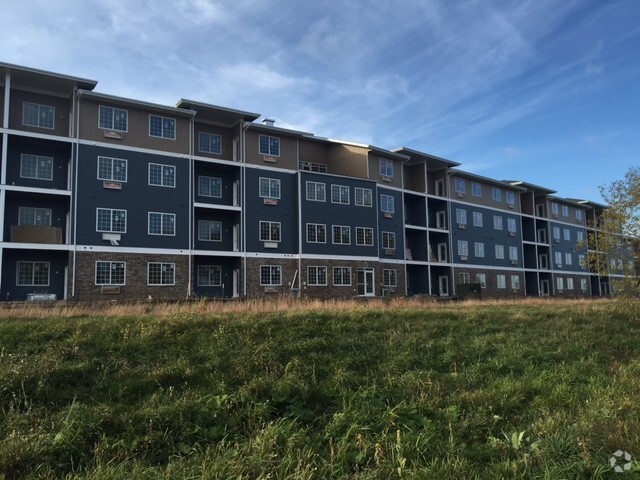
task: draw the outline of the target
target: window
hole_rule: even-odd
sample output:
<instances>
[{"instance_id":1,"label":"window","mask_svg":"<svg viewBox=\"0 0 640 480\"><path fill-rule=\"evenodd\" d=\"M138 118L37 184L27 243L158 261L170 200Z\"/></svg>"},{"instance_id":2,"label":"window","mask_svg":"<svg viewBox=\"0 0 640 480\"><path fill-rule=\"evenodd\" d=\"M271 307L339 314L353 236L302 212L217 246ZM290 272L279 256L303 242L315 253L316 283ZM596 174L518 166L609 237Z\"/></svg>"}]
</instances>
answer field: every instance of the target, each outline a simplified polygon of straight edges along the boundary
<instances>
[{"instance_id":1,"label":"window","mask_svg":"<svg viewBox=\"0 0 640 480\"><path fill-rule=\"evenodd\" d=\"M510 246L509 249L509 259L512 261L517 261L518 259L518 248L515 246Z\"/></svg>"},{"instance_id":2,"label":"window","mask_svg":"<svg viewBox=\"0 0 640 480\"><path fill-rule=\"evenodd\" d=\"M171 263L149 262L148 265L147 279L148 285L175 285L175 263Z\"/></svg>"},{"instance_id":3,"label":"window","mask_svg":"<svg viewBox=\"0 0 640 480\"><path fill-rule=\"evenodd\" d=\"M559 204L555 202L551 202L551 210L553 215L557 216L559 213Z\"/></svg>"},{"instance_id":4,"label":"window","mask_svg":"<svg viewBox=\"0 0 640 480\"><path fill-rule=\"evenodd\" d=\"M456 193L459 193L464 195L466 189L465 186L465 180L461 178L457 177L455 177L455 189Z\"/></svg>"},{"instance_id":5,"label":"window","mask_svg":"<svg viewBox=\"0 0 640 480\"><path fill-rule=\"evenodd\" d=\"M503 217L498 215L494 215L493 218L494 229L498 230L502 230L503 228Z\"/></svg>"},{"instance_id":6,"label":"window","mask_svg":"<svg viewBox=\"0 0 640 480\"><path fill-rule=\"evenodd\" d=\"M567 283L567 290L573 290L574 288L574 282L573 278L567 278L566 281L567 279L566 285Z\"/></svg>"},{"instance_id":7,"label":"window","mask_svg":"<svg viewBox=\"0 0 640 480\"><path fill-rule=\"evenodd\" d=\"M584 231L580 230L579 229L576 233L577 237L577 242L580 242L578 243L584 242Z\"/></svg>"},{"instance_id":8,"label":"window","mask_svg":"<svg viewBox=\"0 0 640 480\"><path fill-rule=\"evenodd\" d=\"M175 139L175 119L153 115L150 115L149 120L149 135L153 137L163 138L168 139Z\"/></svg>"},{"instance_id":9,"label":"window","mask_svg":"<svg viewBox=\"0 0 640 480\"><path fill-rule=\"evenodd\" d=\"M201 196L207 197L222 198L222 180L216 177L202 176L198 176L198 195Z\"/></svg>"},{"instance_id":10,"label":"window","mask_svg":"<svg viewBox=\"0 0 640 480\"><path fill-rule=\"evenodd\" d=\"M49 286L49 280L50 262L17 261L17 277L16 284L19 286Z\"/></svg>"},{"instance_id":11,"label":"window","mask_svg":"<svg viewBox=\"0 0 640 480\"><path fill-rule=\"evenodd\" d=\"M209 153L220 155L222 153L221 142L221 137L220 135L203 132L199 132L198 143L198 148L200 152L204 152Z\"/></svg>"},{"instance_id":12,"label":"window","mask_svg":"<svg viewBox=\"0 0 640 480\"><path fill-rule=\"evenodd\" d=\"M563 236L564 240L568 241L572 240L571 239L570 229L566 228L564 228L563 231Z\"/></svg>"},{"instance_id":13,"label":"window","mask_svg":"<svg viewBox=\"0 0 640 480\"><path fill-rule=\"evenodd\" d=\"M507 218L508 230L511 233L515 233L517 232L516 219L514 218Z\"/></svg>"},{"instance_id":14,"label":"window","mask_svg":"<svg viewBox=\"0 0 640 480\"><path fill-rule=\"evenodd\" d=\"M506 194L506 202L507 204L512 206L515 205L515 193L512 191L508 191L507 189Z\"/></svg>"},{"instance_id":15,"label":"window","mask_svg":"<svg viewBox=\"0 0 640 480\"><path fill-rule=\"evenodd\" d=\"M280 242L281 238L281 222L263 221L259 222L260 237L260 241L267 242Z\"/></svg>"},{"instance_id":16,"label":"window","mask_svg":"<svg viewBox=\"0 0 640 480\"><path fill-rule=\"evenodd\" d=\"M582 254L578 256L578 265L583 269L587 268L586 267L585 259L585 255L582 255Z\"/></svg>"},{"instance_id":17,"label":"window","mask_svg":"<svg viewBox=\"0 0 640 480\"><path fill-rule=\"evenodd\" d=\"M560 227L554 226L553 229L553 239L559 241L561 237L560 232Z\"/></svg>"},{"instance_id":18,"label":"window","mask_svg":"<svg viewBox=\"0 0 640 480\"><path fill-rule=\"evenodd\" d=\"M481 184L477 182L473 182L472 180L471 185L472 195L477 197L481 197L482 193L481 192Z\"/></svg>"},{"instance_id":19,"label":"window","mask_svg":"<svg viewBox=\"0 0 640 480\"><path fill-rule=\"evenodd\" d=\"M458 255L462 257L468 257L469 252L468 251L468 241L464 240L459 240L457 241L458 251Z\"/></svg>"},{"instance_id":20,"label":"window","mask_svg":"<svg viewBox=\"0 0 640 480\"><path fill-rule=\"evenodd\" d=\"M557 277L556 281L557 287L558 292L563 292L564 288L564 279L561 277Z\"/></svg>"},{"instance_id":21,"label":"window","mask_svg":"<svg viewBox=\"0 0 640 480\"><path fill-rule=\"evenodd\" d=\"M351 286L351 267L333 267L333 284L336 286Z\"/></svg>"},{"instance_id":22,"label":"window","mask_svg":"<svg viewBox=\"0 0 640 480\"><path fill-rule=\"evenodd\" d=\"M350 196L349 187L341 185L331 185L331 202L339 204L350 204Z\"/></svg>"},{"instance_id":23,"label":"window","mask_svg":"<svg viewBox=\"0 0 640 480\"><path fill-rule=\"evenodd\" d=\"M484 257L484 243L480 242L474 242L474 252L475 256L480 258Z\"/></svg>"},{"instance_id":24,"label":"window","mask_svg":"<svg viewBox=\"0 0 640 480\"><path fill-rule=\"evenodd\" d=\"M121 159L108 157L98 156L97 169L98 167L97 180L121 182L127 182L127 159Z\"/></svg>"},{"instance_id":25,"label":"window","mask_svg":"<svg viewBox=\"0 0 640 480\"><path fill-rule=\"evenodd\" d=\"M273 156L276 157L280 156L280 139L277 137L268 136L264 135L259 135L259 153L263 155Z\"/></svg>"},{"instance_id":26,"label":"window","mask_svg":"<svg viewBox=\"0 0 640 480\"><path fill-rule=\"evenodd\" d=\"M23 102L23 116L22 121L23 125L28 126L51 129L54 129L55 108L52 106L41 105L27 102Z\"/></svg>"},{"instance_id":27,"label":"window","mask_svg":"<svg viewBox=\"0 0 640 480\"><path fill-rule=\"evenodd\" d=\"M360 206L372 207L372 190L367 188L355 187L355 205Z\"/></svg>"},{"instance_id":28,"label":"window","mask_svg":"<svg viewBox=\"0 0 640 480\"><path fill-rule=\"evenodd\" d=\"M583 279L585 278L581 279L581 290L584 292L588 291L587 290L587 279Z\"/></svg>"},{"instance_id":29,"label":"window","mask_svg":"<svg viewBox=\"0 0 640 480\"><path fill-rule=\"evenodd\" d=\"M260 286L280 286L282 282L282 267L279 265L271 265L267 266L260 266Z\"/></svg>"},{"instance_id":30,"label":"window","mask_svg":"<svg viewBox=\"0 0 640 480\"><path fill-rule=\"evenodd\" d=\"M555 252L554 254L556 266L561 267L562 265L562 253L560 252Z\"/></svg>"},{"instance_id":31,"label":"window","mask_svg":"<svg viewBox=\"0 0 640 480\"><path fill-rule=\"evenodd\" d=\"M327 285L327 267L321 266L309 266L307 274L308 285L313 286L323 286Z\"/></svg>"},{"instance_id":32,"label":"window","mask_svg":"<svg viewBox=\"0 0 640 480\"><path fill-rule=\"evenodd\" d=\"M380 175L388 177L393 177L394 174L393 169L393 162L390 160L381 158L380 161Z\"/></svg>"},{"instance_id":33,"label":"window","mask_svg":"<svg viewBox=\"0 0 640 480\"><path fill-rule=\"evenodd\" d=\"M394 269L383 269L383 286L386 287L397 287L397 271Z\"/></svg>"},{"instance_id":34,"label":"window","mask_svg":"<svg viewBox=\"0 0 640 480\"><path fill-rule=\"evenodd\" d=\"M373 235L373 228L363 227L356 227L356 245L361 246L374 246Z\"/></svg>"},{"instance_id":35,"label":"window","mask_svg":"<svg viewBox=\"0 0 640 480\"><path fill-rule=\"evenodd\" d=\"M339 244L348 245L351 243L350 238L350 226L341 226L333 225L333 244Z\"/></svg>"},{"instance_id":36,"label":"window","mask_svg":"<svg viewBox=\"0 0 640 480\"><path fill-rule=\"evenodd\" d=\"M211 241L218 242L222 241L222 224L220 221L206 220L198 220L198 240L203 241Z\"/></svg>"},{"instance_id":37,"label":"window","mask_svg":"<svg viewBox=\"0 0 640 480\"><path fill-rule=\"evenodd\" d=\"M125 285L125 262L115 261L97 261L95 269L95 285Z\"/></svg>"},{"instance_id":38,"label":"window","mask_svg":"<svg viewBox=\"0 0 640 480\"><path fill-rule=\"evenodd\" d=\"M460 284L465 285L470 283L470 274L466 272L461 272L459 275L459 280Z\"/></svg>"},{"instance_id":39,"label":"window","mask_svg":"<svg viewBox=\"0 0 640 480\"><path fill-rule=\"evenodd\" d=\"M568 265L572 265L572 255L570 252L566 252L565 255L565 264Z\"/></svg>"},{"instance_id":40,"label":"window","mask_svg":"<svg viewBox=\"0 0 640 480\"><path fill-rule=\"evenodd\" d=\"M126 132L128 129L128 111L122 109L103 106L99 106L99 128Z\"/></svg>"},{"instance_id":41,"label":"window","mask_svg":"<svg viewBox=\"0 0 640 480\"><path fill-rule=\"evenodd\" d=\"M307 181L306 184L306 199L309 201L313 201L326 202L326 191L325 184L317 182Z\"/></svg>"},{"instance_id":42,"label":"window","mask_svg":"<svg viewBox=\"0 0 640 480\"><path fill-rule=\"evenodd\" d=\"M474 210L473 215L473 225L477 227L483 227L483 216L482 212L475 212Z\"/></svg>"},{"instance_id":43,"label":"window","mask_svg":"<svg viewBox=\"0 0 640 480\"><path fill-rule=\"evenodd\" d=\"M580 209L576 209L575 212L575 216L577 221L582 221L583 217L583 211Z\"/></svg>"},{"instance_id":44,"label":"window","mask_svg":"<svg viewBox=\"0 0 640 480\"><path fill-rule=\"evenodd\" d=\"M171 236L175 235L175 223L176 215L171 213L148 212L148 235L158 235Z\"/></svg>"},{"instance_id":45,"label":"window","mask_svg":"<svg viewBox=\"0 0 640 480\"><path fill-rule=\"evenodd\" d=\"M51 226L52 210L47 208L25 207L19 207L18 213L18 225L38 225Z\"/></svg>"},{"instance_id":46,"label":"window","mask_svg":"<svg viewBox=\"0 0 640 480\"><path fill-rule=\"evenodd\" d=\"M101 208L97 208L97 213L96 232L126 233L126 225L127 211L125 210Z\"/></svg>"},{"instance_id":47,"label":"window","mask_svg":"<svg viewBox=\"0 0 640 480\"><path fill-rule=\"evenodd\" d=\"M496 187L492 187L492 198L495 202L496 201L500 202L502 198L502 191L500 188Z\"/></svg>"},{"instance_id":48,"label":"window","mask_svg":"<svg viewBox=\"0 0 640 480\"><path fill-rule=\"evenodd\" d=\"M380 203L381 211L385 213L388 213L393 214L395 210L394 203L394 197L390 195L382 194L380 196Z\"/></svg>"},{"instance_id":49,"label":"window","mask_svg":"<svg viewBox=\"0 0 640 480\"><path fill-rule=\"evenodd\" d=\"M520 279L519 275L511 275L511 288L514 290L519 290L520 286Z\"/></svg>"},{"instance_id":50,"label":"window","mask_svg":"<svg viewBox=\"0 0 640 480\"><path fill-rule=\"evenodd\" d=\"M495 258L498 259L504 259L504 246L502 245L495 245Z\"/></svg>"},{"instance_id":51,"label":"window","mask_svg":"<svg viewBox=\"0 0 640 480\"><path fill-rule=\"evenodd\" d=\"M326 243L326 224L321 224L307 223L307 243Z\"/></svg>"},{"instance_id":52,"label":"window","mask_svg":"<svg viewBox=\"0 0 640 480\"><path fill-rule=\"evenodd\" d=\"M566 205L562 205L562 215L565 217L569 217L569 207Z\"/></svg>"},{"instance_id":53,"label":"window","mask_svg":"<svg viewBox=\"0 0 640 480\"><path fill-rule=\"evenodd\" d=\"M262 198L280 199L280 186L281 184L279 179L267 178L260 177L259 182L259 196Z\"/></svg>"},{"instance_id":54,"label":"window","mask_svg":"<svg viewBox=\"0 0 640 480\"><path fill-rule=\"evenodd\" d=\"M199 265L197 268L197 286L222 286L221 277L221 267L213 265Z\"/></svg>"},{"instance_id":55,"label":"window","mask_svg":"<svg viewBox=\"0 0 640 480\"><path fill-rule=\"evenodd\" d=\"M148 179L148 184L154 186L175 187L175 166L151 163L149 164Z\"/></svg>"},{"instance_id":56,"label":"window","mask_svg":"<svg viewBox=\"0 0 640 480\"><path fill-rule=\"evenodd\" d=\"M467 213L465 209L456 209L456 223L459 225L466 225L467 223Z\"/></svg>"},{"instance_id":57,"label":"window","mask_svg":"<svg viewBox=\"0 0 640 480\"><path fill-rule=\"evenodd\" d=\"M396 247L396 237L395 233L391 232L383 231L382 234L382 248L386 250L394 250Z\"/></svg>"},{"instance_id":58,"label":"window","mask_svg":"<svg viewBox=\"0 0 640 480\"><path fill-rule=\"evenodd\" d=\"M500 289L506 289L506 275L502 274L497 274L496 276L497 284L497 288Z\"/></svg>"},{"instance_id":59,"label":"window","mask_svg":"<svg viewBox=\"0 0 640 480\"><path fill-rule=\"evenodd\" d=\"M25 178L43 180L47 180L49 181L53 179L53 158L51 157L27 154L21 154L20 173L20 177Z\"/></svg>"},{"instance_id":60,"label":"window","mask_svg":"<svg viewBox=\"0 0 640 480\"><path fill-rule=\"evenodd\" d=\"M480 284L481 288L486 288L486 274L482 273L477 273L476 276L476 283Z\"/></svg>"}]
</instances>

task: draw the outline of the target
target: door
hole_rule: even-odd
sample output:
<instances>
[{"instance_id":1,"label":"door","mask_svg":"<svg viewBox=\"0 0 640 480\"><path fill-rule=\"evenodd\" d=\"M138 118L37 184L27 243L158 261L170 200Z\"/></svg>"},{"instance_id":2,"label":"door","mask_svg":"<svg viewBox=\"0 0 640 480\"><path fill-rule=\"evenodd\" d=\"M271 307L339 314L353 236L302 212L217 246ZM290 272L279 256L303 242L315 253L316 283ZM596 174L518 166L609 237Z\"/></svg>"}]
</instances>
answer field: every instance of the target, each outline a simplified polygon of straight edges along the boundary
<instances>
[{"instance_id":1,"label":"door","mask_svg":"<svg viewBox=\"0 0 640 480\"><path fill-rule=\"evenodd\" d=\"M542 269L547 269L549 268L548 263L548 255L546 254L540 254L539 259L539 268Z\"/></svg>"},{"instance_id":2,"label":"door","mask_svg":"<svg viewBox=\"0 0 640 480\"><path fill-rule=\"evenodd\" d=\"M542 280L541 283L541 288L542 296L548 296L550 295L550 291L549 280Z\"/></svg>"},{"instance_id":3,"label":"door","mask_svg":"<svg viewBox=\"0 0 640 480\"><path fill-rule=\"evenodd\" d=\"M240 250L240 228L238 224L233 225L233 251L237 252L238 251Z\"/></svg>"},{"instance_id":4,"label":"door","mask_svg":"<svg viewBox=\"0 0 640 480\"><path fill-rule=\"evenodd\" d=\"M448 282L448 276L444 275L446 276L439 276L439 292L440 296L447 296L449 295Z\"/></svg>"},{"instance_id":5,"label":"door","mask_svg":"<svg viewBox=\"0 0 640 480\"><path fill-rule=\"evenodd\" d=\"M233 296L234 298L239 297L240 285L240 270L238 269L234 269L233 272Z\"/></svg>"},{"instance_id":6,"label":"door","mask_svg":"<svg viewBox=\"0 0 640 480\"><path fill-rule=\"evenodd\" d=\"M240 206L240 186L239 181L234 181L233 184L233 205L236 206Z\"/></svg>"},{"instance_id":7,"label":"door","mask_svg":"<svg viewBox=\"0 0 640 480\"><path fill-rule=\"evenodd\" d=\"M233 155L232 160L236 162L238 161L238 152L239 138L235 137L233 141Z\"/></svg>"},{"instance_id":8,"label":"door","mask_svg":"<svg viewBox=\"0 0 640 480\"><path fill-rule=\"evenodd\" d=\"M446 229L446 212L444 211L438 211L436 214L436 227L440 229Z\"/></svg>"},{"instance_id":9,"label":"door","mask_svg":"<svg viewBox=\"0 0 640 480\"><path fill-rule=\"evenodd\" d=\"M436 196L444 197L445 196L444 185L444 181L442 180L438 180L435 182Z\"/></svg>"},{"instance_id":10,"label":"door","mask_svg":"<svg viewBox=\"0 0 640 480\"><path fill-rule=\"evenodd\" d=\"M359 268L357 271L357 287L358 295L363 296L375 296L374 283L375 277L374 273L374 269L370 268Z\"/></svg>"}]
</instances>

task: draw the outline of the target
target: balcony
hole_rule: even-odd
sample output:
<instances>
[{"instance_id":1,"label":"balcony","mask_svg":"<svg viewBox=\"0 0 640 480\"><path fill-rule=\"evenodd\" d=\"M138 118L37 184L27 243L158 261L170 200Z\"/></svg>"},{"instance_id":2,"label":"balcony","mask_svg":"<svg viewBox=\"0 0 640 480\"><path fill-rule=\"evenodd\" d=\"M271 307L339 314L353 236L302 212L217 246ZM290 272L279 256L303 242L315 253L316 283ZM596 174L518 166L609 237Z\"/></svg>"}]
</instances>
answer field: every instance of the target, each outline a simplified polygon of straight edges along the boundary
<instances>
[{"instance_id":1,"label":"balcony","mask_svg":"<svg viewBox=\"0 0 640 480\"><path fill-rule=\"evenodd\" d=\"M63 244L63 239L62 228L39 225L12 225L10 229L10 241L18 243L58 244Z\"/></svg>"}]
</instances>

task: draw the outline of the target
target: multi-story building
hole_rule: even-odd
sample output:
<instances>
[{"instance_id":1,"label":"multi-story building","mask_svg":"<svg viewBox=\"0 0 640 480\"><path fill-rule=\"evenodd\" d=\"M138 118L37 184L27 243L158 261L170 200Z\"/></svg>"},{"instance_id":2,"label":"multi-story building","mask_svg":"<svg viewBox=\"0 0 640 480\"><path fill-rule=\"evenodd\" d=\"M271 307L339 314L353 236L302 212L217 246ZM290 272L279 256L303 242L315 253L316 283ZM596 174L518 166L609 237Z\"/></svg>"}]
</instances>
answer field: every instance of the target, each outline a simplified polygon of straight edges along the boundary
<instances>
[{"instance_id":1,"label":"multi-story building","mask_svg":"<svg viewBox=\"0 0 640 480\"><path fill-rule=\"evenodd\" d=\"M607 295L609 278L590 273L584 258L594 250L587 242L588 229L605 207L596 203L555 197L553 190L519 181L499 181L466 172L455 162L404 147L394 150L318 137L310 133L279 128L269 119L257 122L261 115L184 99L171 107L94 92L96 81L0 63L0 236L0 298L5 301L47 297L74 300L182 299L196 297L256 297L282 294L309 297L335 297L411 295L460 296L475 290L486 296Z\"/></svg>"}]
</instances>

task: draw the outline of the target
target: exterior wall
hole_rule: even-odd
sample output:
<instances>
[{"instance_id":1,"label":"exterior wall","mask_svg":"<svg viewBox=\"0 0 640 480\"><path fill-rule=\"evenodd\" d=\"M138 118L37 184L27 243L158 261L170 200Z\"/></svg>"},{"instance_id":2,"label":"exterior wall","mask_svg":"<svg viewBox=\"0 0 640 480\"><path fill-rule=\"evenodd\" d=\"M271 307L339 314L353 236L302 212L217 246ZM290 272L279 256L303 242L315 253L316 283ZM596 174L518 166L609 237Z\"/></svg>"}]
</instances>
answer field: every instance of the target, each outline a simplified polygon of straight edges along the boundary
<instances>
[{"instance_id":1,"label":"exterior wall","mask_svg":"<svg viewBox=\"0 0 640 480\"><path fill-rule=\"evenodd\" d=\"M65 137L69 137L69 122L71 107L71 99L58 96L48 95L26 91L12 89L10 97L9 124L9 128L19 130L49 135L55 135ZM51 106L55 108L54 117L54 127L53 129L28 126L23 124L23 102L27 102L42 105Z\"/></svg>"},{"instance_id":2,"label":"exterior wall","mask_svg":"<svg viewBox=\"0 0 640 480\"><path fill-rule=\"evenodd\" d=\"M60 229L60 243L67 243L66 233L67 229L67 215L70 210L69 203L71 198L66 196L37 194L18 192L8 192L5 205L4 232L4 237L5 241L16 241L11 235L12 227L18 226L19 216L19 207L26 207L46 208L51 210L51 225L48 227ZM42 241L33 240L33 243L41 243ZM51 241L45 243L55 243Z\"/></svg>"},{"instance_id":3,"label":"exterior wall","mask_svg":"<svg viewBox=\"0 0 640 480\"><path fill-rule=\"evenodd\" d=\"M520 212L520 192L514 189L509 189L508 186L501 184L493 184L488 182L484 182L480 179L467 177L464 174L460 175L453 174L449 179L449 190L451 193L450 198L463 200L466 202L493 208L508 210L516 212ZM465 183L465 191L461 197L455 189L455 177L464 179ZM506 199L506 191L513 191L515 203L511 204L507 204ZM498 188L501 192L501 201L493 200L493 188ZM480 185L480 196L474 195L472 189L472 183L476 183Z\"/></svg>"},{"instance_id":4,"label":"exterior wall","mask_svg":"<svg viewBox=\"0 0 640 480\"><path fill-rule=\"evenodd\" d=\"M402 176L403 172L402 169L403 167L401 162L391 157L386 157L373 154L369 154L369 178L381 183L398 188L403 188L403 183ZM380 165L381 160L387 160L393 162L393 175L391 176L382 175Z\"/></svg>"},{"instance_id":5,"label":"exterior wall","mask_svg":"<svg viewBox=\"0 0 640 480\"><path fill-rule=\"evenodd\" d=\"M212 209L196 208L194 213L193 230L193 242L195 250L225 251L230 252L234 250L234 244L233 231L234 225L240 226L241 223L240 212ZM200 240L199 236L199 220L219 221L222 225L222 236L221 241Z\"/></svg>"},{"instance_id":6,"label":"exterior wall","mask_svg":"<svg viewBox=\"0 0 640 480\"><path fill-rule=\"evenodd\" d=\"M579 255L587 256L586 244L587 236L585 228L579 228L551 221L549 224L549 240L551 245L550 260L550 264L553 270L557 270L573 272L578 272L585 271L585 266L580 264ZM577 232L582 230L584 237L585 245L579 245L577 241ZM560 265L556 264L555 257L556 252L560 253L562 258ZM560 229L560 238L555 240L554 236L554 227ZM565 231L569 231L570 239L565 240ZM566 261L569 255L571 259L570 265Z\"/></svg>"},{"instance_id":7,"label":"exterior wall","mask_svg":"<svg viewBox=\"0 0 640 480\"><path fill-rule=\"evenodd\" d=\"M206 157L214 159L219 159L233 161L233 143L235 138L238 138L238 133L236 129L223 127L199 122L196 122L194 130L194 136L192 140L194 147L194 155L201 157ZM217 154L199 150L199 133L201 132L218 135L221 135L221 153Z\"/></svg>"},{"instance_id":8,"label":"exterior wall","mask_svg":"<svg viewBox=\"0 0 640 480\"><path fill-rule=\"evenodd\" d=\"M420 163L415 165L410 165L404 166L404 188L421 193L426 193L426 163Z\"/></svg>"},{"instance_id":9,"label":"exterior wall","mask_svg":"<svg viewBox=\"0 0 640 480\"><path fill-rule=\"evenodd\" d=\"M369 178L368 155L368 150L364 147L349 145L333 145L329 148L330 154L328 162L329 172L338 175L361 178L365 179Z\"/></svg>"},{"instance_id":10,"label":"exterior wall","mask_svg":"<svg viewBox=\"0 0 640 480\"><path fill-rule=\"evenodd\" d=\"M298 268L298 260L287 258L254 258L248 257L245 262L246 268L246 296L250 298L271 298L281 296L289 296L292 294L291 287ZM260 286L260 266L282 266L282 272L281 285L275 286Z\"/></svg>"},{"instance_id":11,"label":"exterior wall","mask_svg":"<svg viewBox=\"0 0 640 480\"><path fill-rule=\"evenodd\" d=\"M213 298L229 298L233 296L233 270L241 270L241 259L237 257L193 256L193 280L192 282L194 294L198 297ZM198 270L198 266L216 266L220 267L221 273L221 284L214 286L201 285L199 281Z\"/></svg>"},{"instance_id":12,"label":"exterior wall","mask_svg":"<svg viewBox=\"0 0 640 480\"><path fill-rule=\"evenodd\" d=\"M71 151L71 144L64 142L60 142L37 140L27 138L14 135L10 135L7 152L7 184L19 186L64 190L70 190L68 179L69 172L68 171L72 154ZM53 158L52 180L46 180L27 178L21 178L21 154L44 156Z\"/></svg>"},{"instance_id":13,"label":"exterior wall","mask_svg":"<svg viewBox=\"0 0 640 480\"><path fill-rule=\"evenodd\" d=\"M498 297L521 297L525 296L525 277L524 272L516 270L496 270L478 269L470 267L466 268L457 266L454 270L454 277L456 285L460 285L460 274L465 273L469 275L470 283L478 283L477 274L484 274L486 278L486 287L481 289L481 297L487 297L491 298ZM505 288L498 288L498 275L505 275ZM516 275L519 279L519 289L512 289L512 277Z\"/></svg>"},{"instance_id":14,"label":"exterior wall","mask_svg":"<svg viewBox=\"0 0 640 480\"><path fill-rule=\"evenodd\" d=\"M404 239L403 196L402 192L396 190L386 189L379 185L377 191L377 198L378 204L377 208L378 216L378 243L379 247L378 254L381 258L388 259L404 259L404 247L405 243ZM382 232L390 232L395 234L396 240L395 254L391 254L382 248ZM390 215L381 211L382 206L380 203L381 195L388 195L394 198L395 212Z\"/></svg>"},{"instance_id":15,"label":"exterior wall","mask_svg":"<svg viewBox=\"0 0 640 480\"><path fill-rule=\"evenodd\" d=\"M240 167L233 167L208 162L196 161L194 167L193 189L195 202L216 205L234 206L234 182L240 182L241 172ZM221 182L221 197L213 197L200 195L199 188L199 176L220 178Z\"/></svg>"},{"instance_id":16,"label":"exterior wall","mask_svg":"<svg viewBox=\"0 0 640 480\"><path fill-rule=\"evenodd\" d=\"M26 300L29 293L42 293L55 294L59 300L64 299L65 287L65 274L68 256L68 252L64 251L32 250L14 249L4 249L2 256L2 285L0 291L0 300L5 301L15 301ZM49 285L44 285L22 286L17 284L17 261L34 262L49 262Z\"/></svg>"},{"instance_id":17,"label":"exterior wall","mask_svg":"<svg viewBox=\"0 0 640 480\"><path fill-rule=\"evenodd\" d=\"M247 129L245 136L245 161L250 164L292 170L298 170L298 141L296 137L286 136L286 132L276 129L272 131L268 129ZM259 153L259 139L260 135L265 135L279 138L280 142L280 156L264 155Z\"/></svg>"}]
</instances>

